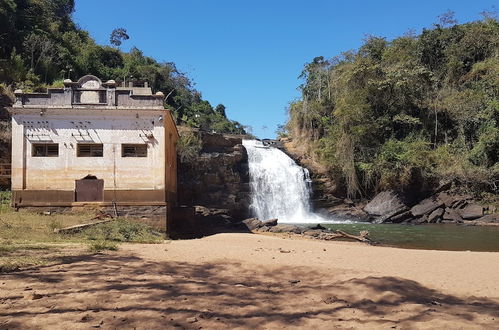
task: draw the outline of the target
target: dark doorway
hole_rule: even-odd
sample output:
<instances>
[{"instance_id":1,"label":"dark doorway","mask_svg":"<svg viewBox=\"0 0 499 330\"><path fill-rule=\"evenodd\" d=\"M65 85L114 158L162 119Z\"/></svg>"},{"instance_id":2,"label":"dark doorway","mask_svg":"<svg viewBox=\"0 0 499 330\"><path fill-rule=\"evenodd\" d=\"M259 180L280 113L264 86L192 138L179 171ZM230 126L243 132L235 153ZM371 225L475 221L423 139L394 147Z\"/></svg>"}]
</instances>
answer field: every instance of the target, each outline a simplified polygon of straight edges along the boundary
<instances>
[{"instance_id":1,"label":"dark doorway","mask_svg":"<svg viewBox=\"0 0 499 330\"><path fill-rule=\"evenodd\" d=\"M97 179L97 177L91 175L87 175L86 177L80 180L76 180L76 195L75 200L78 202L99 202L103 201L103 196L104 180L100 179Z\"/></svg>"}]
</instances>

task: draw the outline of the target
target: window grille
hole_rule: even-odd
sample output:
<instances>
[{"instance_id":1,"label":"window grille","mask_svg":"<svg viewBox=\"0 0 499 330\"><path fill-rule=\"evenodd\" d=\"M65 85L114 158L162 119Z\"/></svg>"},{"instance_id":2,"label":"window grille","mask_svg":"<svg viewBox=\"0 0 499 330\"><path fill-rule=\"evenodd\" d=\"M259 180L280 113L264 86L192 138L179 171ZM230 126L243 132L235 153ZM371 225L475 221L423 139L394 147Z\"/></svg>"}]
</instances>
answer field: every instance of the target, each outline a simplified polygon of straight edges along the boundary
<instances>
[{"instance_id":1,"label":"window grille","mask_svg":"<svg viewBox=\"0 0 499 330\"><path fill-rule=\"evenodd\" d=\"M77 147L77 157L103 157L103 144L78 144Z\"/></svg>"},{"instance_id":2,"label":"window grille","mask_svg":"<svg viewBox=\"0 0 499 330\"><path fill-rule=\"evenodd\" d=\"M32 145L32 157L58 157L59 155L59 147L57 143L37 143Z\"/></svg>"},{"instance_id":3,"label":"window grille","mask_svg":"<svg viewBox=\"0 0 499 330\"><path fill-rule=\"evenodd\" d=\"M122 144L122 157L147 157L147 145L145 144Z\"/></svg>"}]
</instances>

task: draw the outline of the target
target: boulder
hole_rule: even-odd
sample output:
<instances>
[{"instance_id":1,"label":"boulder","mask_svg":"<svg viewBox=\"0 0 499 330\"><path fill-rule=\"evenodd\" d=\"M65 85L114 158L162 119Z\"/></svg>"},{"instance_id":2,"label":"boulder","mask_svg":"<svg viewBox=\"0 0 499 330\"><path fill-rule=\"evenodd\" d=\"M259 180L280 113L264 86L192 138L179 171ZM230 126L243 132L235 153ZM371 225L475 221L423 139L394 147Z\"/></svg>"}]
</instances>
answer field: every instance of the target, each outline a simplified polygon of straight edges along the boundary
<instances>
[{"instance_id":1,"label":"boulder","mask_svg":"<svg viewBox=\"0 0 499 330\"><path fill-rule=\"evenodd\" d=\"M269 231L275 233L283 233L288 232L297 234L301 234L302 232L302 230L298 227L294 225L284 224L278 224L278 225L271 227Z\"/></svg>"},{"instance_id":2,"label":"boulder","mask_svg":"<svg viewBox=\"0 0 499 330\"><path fill-rule=\"evenodd\" d=\"M439 218L440 220L441 218L444 213L444 209L442 208L438 208L433 211L433 212L428 215L428 222L433 223L438 222Z\"/></svg>"},{"instance_id":3,"label":"boulder","mask_svg":"<svg viewBox=\"0 0 499 330\"><path fill-rule=\"evenodd\" d=\"M390 222L395 223L400 223L409 219L412 217L412 213L408 209L407 211L400 213L390 218Z\"/></svg>"},{"instance_id":4,"label":"boulder","mask_svg":"<svg viewBox=\"0 0 499 330\"><path fill-rule=\"evenodd\" d=\"M445 205L447 207L451 207L456 204L466 202L466 201L471 199L471 196L467 195L451 194L453 193L447 192L440 192L437 196L438 199L442 201Z\"/></svg>"},{"instance_id":5,"label":"boulder","mask_svg":"<svg viewBox=\"0 0 499 330\"><path fill-rule=\"evenodd\" d=\"M446 221L458 222L462 222L463 220L462 218L457 211L451 208L446 208L444 213L443 215L443 219Z\"/></svg>"},{"instance_id":6,"label":"boulder","mask_svg":"<svg viewBox=\"0 0 499 330\"><path fill-rule=\"evenodd\" d=\"M274 219L270 219L262 222L262 226L272 227L277 225L278 223L278 219L276 218Z\"/></svg>"},{"instance_id":7,"label":"boulder","mask_svg":"<svg viewBox=\"0 0 499 330\"><path fill-rule=\"evenodd\" d=\"M308 229L315 230L326 230L328 229L320 224L318 224L316 225L311 227Z\"/></svg>"},{"instance_id":8,"label":"boulder","mask_svg":"<svg viewBox=\"0 0 499 330\"><path fill-rule=\"evenodd\" d=\"M409 208L404 206L403 207L396 209L386 214L381 216L374 221L377 223L382 223L389 222L393 222L392 219L400 214L404 213L409 210Z\"/></svg>"},{"instance_id":9,"label":"boulder","mask_svg":"<svg viewBox=\"0 0 499 330\"><path fill-rule=\"evenodd\" d=\"M374 197L364 208L365 212L371 215L378 216L382 216L393 212L402 208L407 207L405 202L401 195L391 190L381 192Z\"/></svg>"},{"instance_id":10,"label":"boulder","mask_svg":"<svg viewBox=\"0 0 499 330\"><path fill-rule=\"evenodd\" d=\"M303 235L314 237L318 237L322 232L322 230L312 229L308 229L303 232Z\"/></svg>"},{"instance_id":11,"label":"boulder","mask_svg":"<svg viewBox=\"0 0 499 330\"><path fill-rule=\"evenodd\" d=\"M472 220L480 218L483 216L483 207L479 205L475 204L470 204L461 209L459 209L458 212L464 220Z\"/></svg>"},{"instance_id":12,"label":"boulder","mask_svg":"<svg viewBox=\"0 0 499 330\"><path fill-rule=\"evenodd\" d=\"M269 231L271 227L263 226L260 227L255 230L258 232L267 232Z\"/></svg>"},{"instance_id":13,"label":"boulder","mask_svg":"<svg viewBox=\"0 0 499 330\"><path fill-rule=\"evenodd\" d=\"M262 226L264 224L257 218L248 218L250 219L243 220L242 223L250 230L254 230Z\"/></svg>"},{"instance_id":14,"label":"boulder","mask_svg":"<svg viewBox=\"0 0 499 330\"><path fill-rule=\"evenodd\" d=\"M445 204L443 202L434 196L429 198L425 199L418 204L414 206L411 208L411 212L414 217L420 217L426 214L428 214L432 212L436 209L441 207Z\"/></svg>"},{"instance_id":15,"label":"boulder","mask_svg":"<svg viewBox=\"0 0 499 330\"><path fill-rule=\"evenodd\" d=\"M488 223L499 223L499 214L497 213L492 214L486 215L476 220L476 221Z\"/></svg>"}]
</instances>

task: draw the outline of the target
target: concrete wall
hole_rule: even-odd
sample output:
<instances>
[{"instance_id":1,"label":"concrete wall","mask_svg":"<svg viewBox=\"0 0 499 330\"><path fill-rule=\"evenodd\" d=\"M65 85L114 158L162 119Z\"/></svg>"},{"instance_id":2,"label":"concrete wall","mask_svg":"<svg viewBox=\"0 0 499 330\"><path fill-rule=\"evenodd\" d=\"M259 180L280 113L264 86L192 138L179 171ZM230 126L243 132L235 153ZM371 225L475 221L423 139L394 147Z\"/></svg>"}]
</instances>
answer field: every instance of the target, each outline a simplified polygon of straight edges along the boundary
<instances>
[{"instance_id":1,"label":"concrete wall","mask_svg":"<svg viewBox=\"0 0 499 330\"><path fill-rule=\"evenodd\" d=\"M40 115L36 111L13 114L12 121L12 191L28 190L35 191L63 191L72 192L75 188L75 181L90 174L104 180L105 199L114 199L111 193L133 201L133 196L124 196L135 191L144 191L144 195L136 200L150 199L165 202L165 190L177 190L171 182L167 185L166 180L174 180L175 175L171 174L167 177L166 172L176 168L175 146L176 136L165 135L165 120L171 115L166 111L150 110L88 111L82 110L76 111L52 110ZM59 157L32 157L33 144L41 142L59 143ZM103 157L77 157L77 143L103 143ZM121 144L147 144L148 148L147 157L121 157ZM146 195L146 191L155 191L160 193Z\"/></svg>"}]
</instances>

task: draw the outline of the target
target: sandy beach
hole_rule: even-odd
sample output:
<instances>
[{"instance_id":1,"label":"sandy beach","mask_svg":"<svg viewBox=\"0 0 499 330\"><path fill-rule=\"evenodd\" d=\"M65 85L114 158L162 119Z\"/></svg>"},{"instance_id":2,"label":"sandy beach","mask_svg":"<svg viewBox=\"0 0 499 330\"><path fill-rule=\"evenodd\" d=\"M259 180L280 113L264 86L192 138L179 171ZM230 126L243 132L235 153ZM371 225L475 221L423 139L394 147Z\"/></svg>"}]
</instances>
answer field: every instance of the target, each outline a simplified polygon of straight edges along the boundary
<instances>
[{"instance_id":1,"label":"sandy beach","mask_svg":"<svg viewBox=\"0 0 499 330\"><path fill-rule=\"evenodd\" d=\"M437 328L499 328L499 285L496 280L499 269L499 253L409 250L365 245L347 242L327 242L264 235L231 233L214 235L200 239L172 241L154 245L136 244L123 245L115 252L67 258L63 263L0 275L0 329L29 328L57 329L120 328L128 329L185 328L189 329L252 328L276 329L281 328L329 329L334 328L378 328L382 329Z\"/></svg>"}]
</instances>

